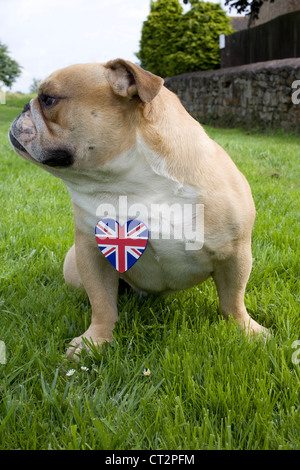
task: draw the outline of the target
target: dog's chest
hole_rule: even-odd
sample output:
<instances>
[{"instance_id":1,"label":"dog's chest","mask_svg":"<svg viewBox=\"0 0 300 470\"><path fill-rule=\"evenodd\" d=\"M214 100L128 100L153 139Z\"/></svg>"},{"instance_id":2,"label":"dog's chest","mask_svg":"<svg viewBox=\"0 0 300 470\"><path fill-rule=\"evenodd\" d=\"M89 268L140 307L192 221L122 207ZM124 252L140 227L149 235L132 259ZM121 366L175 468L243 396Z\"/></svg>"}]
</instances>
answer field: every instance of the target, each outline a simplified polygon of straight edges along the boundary
<instances>
[{"instance_id":1,"label":"dog's chest","mask_svg":"<svg viewBox=\"0 0 300 470\"><path fill-rule=\"evenodd\" d=\"M163 159L150 150L144 151L145 145L142 152L135 148L121 155L100 169L85 170L71 173L62 180L68 186L72 201L80 210L80 228L87 234L91 234L96 224L102 216L116 218L120 224L132 218L139 218L148 225L151 232L159 230L157 234L152 233L153 238L164 238L164 232L168 230L168 219L170 213L171 219L170 224L172 229L181 224L184 217L184 206L189 205L195 208L200 196L199 190L192 186L183 184L169 175ZM162 219L159 229L156 222L158 218ZM186 208L186 214L190 209Z\"/></svg>"},{"instance_id":2,"label":"dog's chest","mask_svg":"<svg viewBox=\"0 0 300 470\"><path fill-rule=\"evenodd\" d=\"M82 174L76 181L66 181L73 202L79 209L79 217L75 214L75 223L80 224L80 229L85 232L87 236L94 237L95 226L102 218L112 218L122 224L131 219L137 219L145 223L149 230L149 240L148 245L144 253L132 268L124 274L123 278L138 289L155 292L182 288L183 284L190 285L201 281L210 272L211 268L209 260L203 260L191 273L192 258L197 255L187 245L195 233L191 227L197 213L199 198L199 192L194 187L180 183L169 175L164 166L164 161L156 155L149 152L147 156L143 153L130 152L115 160L102 171Z\"/></svg>"}]
</instances>

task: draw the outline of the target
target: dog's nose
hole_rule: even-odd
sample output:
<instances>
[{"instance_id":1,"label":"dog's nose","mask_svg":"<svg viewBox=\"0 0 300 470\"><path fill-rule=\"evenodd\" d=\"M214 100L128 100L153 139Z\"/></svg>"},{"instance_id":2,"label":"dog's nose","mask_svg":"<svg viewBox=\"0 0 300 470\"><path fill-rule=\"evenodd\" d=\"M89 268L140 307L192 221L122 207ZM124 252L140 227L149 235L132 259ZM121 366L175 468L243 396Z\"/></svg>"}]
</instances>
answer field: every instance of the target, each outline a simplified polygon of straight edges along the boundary
<instances>
[{"instance_id":1,"label":"dog's nose","mask_svg":"<svg viewBox=\"0 0 300 470\"><path fill-rule=\"evenodd\" d=\"M24 113L30 110L30 103L28 103L24 105L23 113Z\"/></svg>"}]
</instances>

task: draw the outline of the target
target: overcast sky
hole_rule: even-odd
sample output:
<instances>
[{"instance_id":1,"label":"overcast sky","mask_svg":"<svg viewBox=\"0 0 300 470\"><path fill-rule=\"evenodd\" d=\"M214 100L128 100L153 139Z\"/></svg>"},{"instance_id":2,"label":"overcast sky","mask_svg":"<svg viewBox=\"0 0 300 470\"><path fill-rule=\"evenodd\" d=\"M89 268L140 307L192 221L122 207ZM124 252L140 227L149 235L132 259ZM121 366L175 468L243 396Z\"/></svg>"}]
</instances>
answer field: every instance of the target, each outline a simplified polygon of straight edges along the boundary
<instances>
[{"instance_id":1,"label":"overcast sky","mask_svg":"<svg viewBox=\"0 0 300 470\"><path fill-rule=\"evenodd\" d=\"M28 92L33 78L40 79L47 77L52 71L74 63L97 62L104 62L119 57L138 63L134 53L138 51L142 25L150 12L150 0L0 0L0 41L8 46L11 57L17 61L23 68L21 77L13 84L12 91ZM225 0L209 0L215 3L220 3L224 6ZM185 11L189 7L184 5Z\"/></svg>"}]
</instances>

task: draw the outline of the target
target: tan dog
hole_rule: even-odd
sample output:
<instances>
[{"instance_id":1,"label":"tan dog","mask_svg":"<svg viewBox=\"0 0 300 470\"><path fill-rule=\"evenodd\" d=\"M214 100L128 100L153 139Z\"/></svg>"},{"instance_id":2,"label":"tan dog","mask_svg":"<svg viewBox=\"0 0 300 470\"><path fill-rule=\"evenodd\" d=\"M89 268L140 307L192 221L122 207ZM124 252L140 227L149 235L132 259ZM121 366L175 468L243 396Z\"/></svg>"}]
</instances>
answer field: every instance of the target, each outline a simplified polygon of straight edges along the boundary
<instances>
[{"instance_id":1,"label":"tan dog","mask_svg":"<svg viewBox=\"0 0 300 470\"><path fill-rule=\"evenodd\" d=\"M84 286L92 307L92 323L83 335L73 340L68 355L80 350L83 336L97 344L112 340L114 325L118 321L117 302L118 285L120 277L137 290L155 293L167 292L192 287L212 276L216 285L223 314L226 318L232 315L242 327L252 334L262 333L265 329L249 317L244 304L244 293L251 269L251 234L255 216L255 209L249 185L225 151L209 138L201 126L185 110L176 96L164 87L162 79L125 60L118 59L104 64L75 65L55 72L40 85L38 97L25 106L23 113L13 122L10 133L10 140L17 153L61 178L69 189L73 204L75 228L75 244L69 251L64 262L64 276L67 283ZM149 225L150 237L147 249L135 265L123 274L116 271L98 249L94 233L95 226L99 219L99 206L109 204L116 208L116 216L124 221L130 216L117 207L120 196L127 196L129 205L138 204L150 209L150 205L165 204L182 208L191 203L195 208L204 207L204 244L192 249L186 237L178 238L164 237L162 229L151 238L151 225ZM178 229L175 217L172 230ZM193 213L193 221L197 215L197 208Z\"/></svg>"}]
</instances>

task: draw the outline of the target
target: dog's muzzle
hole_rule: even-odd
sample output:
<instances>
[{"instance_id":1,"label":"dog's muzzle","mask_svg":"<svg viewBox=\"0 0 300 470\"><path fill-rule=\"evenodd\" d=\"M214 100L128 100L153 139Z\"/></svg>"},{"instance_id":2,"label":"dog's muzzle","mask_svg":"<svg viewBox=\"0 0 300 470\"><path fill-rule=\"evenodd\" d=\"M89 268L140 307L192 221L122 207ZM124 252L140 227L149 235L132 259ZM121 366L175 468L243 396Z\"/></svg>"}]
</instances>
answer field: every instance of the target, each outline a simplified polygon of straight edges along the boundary
<instances>
[{"instance_id":1,"label":"dog's muzzle","mask_svg":"<svg viewBox=\"0 0 300 470\"><path fill-rule=\"evenodd\" d=\"M21 114L15 119L11 126L9 133L9 138L12 145L15 149L24 152L29 153L36 162L51 167L70 167L74 162L74 156L67 148L39 148L37 144L32 145L33 140L37 135L37 131L30 114L30 103L26 103ZM25 144L23 145L20 143L19 138Z\"/></svg>"},{"instance_id":2,"label":"dog's muzzle","mask_svg":"<svg viewBox=\"0 0 300 470\"><path fill-rule=\"evenodd\" d=\"M74 161L74 157L73 156L68 150L62 149L50 149L52 150L47 150L42 152L43 158L40 162L44 164L53 167L67 167L72 165Z\"/></svg>"},{"instance_id":3,"label":"dog's muzzle","mask_svg":"<svg viewBox=\"0 0 300 470\"><path fill-rule=\"evenodd\" d=\"M11 126L11 128L9 132L9 137L10 141L14 148L15 148L20 151L26 152L26 150L23 145L19 142L18 137L21 133L20 129L18 128L17 124L20 118L28 111L30 111L30 103L26 103L24 106L22 113L14 120Z\"/></svg>"},{"instance_id":4,"label":"dog's muzzle","mask_svg":"<svg viewBox=\"0 0 300 470\"><path fill-rule=\"evenodd\" d=\"M26 152L26 150L13 135L11 129L9 132L9 137L10 141L14 148L15 148L20 151Z\"/></svg>"}]
</instances>

